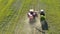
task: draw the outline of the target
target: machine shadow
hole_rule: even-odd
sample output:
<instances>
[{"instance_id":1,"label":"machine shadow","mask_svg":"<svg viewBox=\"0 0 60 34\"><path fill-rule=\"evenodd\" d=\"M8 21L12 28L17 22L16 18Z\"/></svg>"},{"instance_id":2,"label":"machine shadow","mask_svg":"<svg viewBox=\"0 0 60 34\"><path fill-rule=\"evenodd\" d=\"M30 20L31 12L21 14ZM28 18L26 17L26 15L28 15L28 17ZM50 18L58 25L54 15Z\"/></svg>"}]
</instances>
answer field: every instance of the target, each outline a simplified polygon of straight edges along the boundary
<instances>
[{"instance_id":1,"label":"machine shadow","mask_svg":"<svg viewBox=\"0 0 60 34\"><path fill-rule=\"evenodd\" d=\"M48 30L48 25L46 19L43 17L40 18L40 19L42 27L42 30Z\"/></svg>"}]
</instances>

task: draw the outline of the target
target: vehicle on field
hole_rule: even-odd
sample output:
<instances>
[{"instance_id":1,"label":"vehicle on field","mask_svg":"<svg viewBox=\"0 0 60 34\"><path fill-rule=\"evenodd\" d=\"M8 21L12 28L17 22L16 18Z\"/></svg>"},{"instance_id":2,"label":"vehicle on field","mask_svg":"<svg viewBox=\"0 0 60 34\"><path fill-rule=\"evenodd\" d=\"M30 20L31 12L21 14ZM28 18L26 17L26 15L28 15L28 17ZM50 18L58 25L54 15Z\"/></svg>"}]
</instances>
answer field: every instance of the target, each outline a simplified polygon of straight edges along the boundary
<instances>
[{"instance_id":1,"label":"vehicle on field","mask_svg":"<svg viewBox=\"0 0 60 34\"><path fill-rule=\"evenodd\" d=\"M42 8L40 11L40 15L41 15L45 16L45 12Z\"/></svg>"},{"instance_id":2,"label":"vehicle on field","mask_svg":"<svg viewBox=\"0 0 60 34\"><path fill-rule=\"evenodd\" d=\"M37 17L37 13L33 10L35 9L30 9L27 15L28 15L29 20L32 21Z\"/></svg>"}]
</instances>

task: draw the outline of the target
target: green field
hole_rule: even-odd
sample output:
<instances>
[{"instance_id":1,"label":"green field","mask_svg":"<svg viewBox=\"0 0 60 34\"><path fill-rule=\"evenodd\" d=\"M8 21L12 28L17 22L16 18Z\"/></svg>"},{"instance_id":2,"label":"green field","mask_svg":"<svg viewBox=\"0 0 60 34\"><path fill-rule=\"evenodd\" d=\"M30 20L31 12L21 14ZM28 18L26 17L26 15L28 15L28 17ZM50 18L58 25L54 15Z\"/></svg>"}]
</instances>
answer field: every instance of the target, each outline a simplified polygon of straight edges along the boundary
<instances>
[{"instance_id":1,"label":"green field","mask_svg":"<svg viewBox=\"0 0 60 34\"><path fill-rule=\"evenodd\" d=\"M19 29L20 31L19 31L20 33L19 34L24 34L24 32L21 32L23 28L24 22L22 22L24 20L24 18L28 10L29 10L29 9L32 5L33 4L33 6L35 6L37 4L37 0L34 0L33 3L32 0L0 0L0 34L15 34L15 29L16 29L16 26L19 26ZM42 8L42 9L45 9L46 12L46 20L47 20L49 27L49 29L48 32L47 32L48 34L60 34L60 15L59 14L60 14L59 10L60 11L60 0L40 0L40 10ZM33 8L34 8L34 7Z\"/></svg>"},{"instance_id":2,"label":"green field","mask_svg":"<svg viewBox=\"0 0 60 34\"><path fill-rule=\"evenodd\" d=\"M41 1L46 4L46 10L45 8L46 13L46 17L49 27L48 34L60 34L60 0L45 0L47 1L43 0Z\"/></svg>"},{"instance_id":3,"label":"green field","mask_svg":"<svg viewBox=\"0 0 60 34\"><path fill-rule=\"evenodd\" d=\"M28 7L28 5L31 2L31 0L28 1L27 0L5 0L5 1L3 0L0 1L0 34L14 34L15 32L14 31L15 28L16 28L16 25L18 25L18 24L21 25L21 28L22 28L22 24L19 24L20 22L17 21L22 20L22 19L20 19L22 17L23 18L25 14L24 13L26 13L26 11L29 9L27 8ZM24 11L25 11L25 12ZM23 13L24 12L24 13ZM20 27L19 28L20 28Z\"/></svg>"}]
</instances>

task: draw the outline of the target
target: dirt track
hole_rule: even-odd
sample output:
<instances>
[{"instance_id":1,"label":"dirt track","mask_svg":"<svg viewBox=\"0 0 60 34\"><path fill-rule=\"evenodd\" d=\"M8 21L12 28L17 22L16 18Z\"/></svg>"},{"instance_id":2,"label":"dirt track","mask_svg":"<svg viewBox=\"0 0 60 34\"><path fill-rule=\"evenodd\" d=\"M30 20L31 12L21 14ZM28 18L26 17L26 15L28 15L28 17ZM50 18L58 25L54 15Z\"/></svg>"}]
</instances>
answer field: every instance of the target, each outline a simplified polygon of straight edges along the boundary
<instances>
[{"instance_id":1,"label":"dirt track","mask_svg":"<svg viewBox=\"0 0 60 34\"><path fill-rule=\"evenodd\" d=\"M41 30L40 32L41 28L40 17L38 17L36 18L36 22L32 23L29 23L29 20L27 16L25 20L25 25L23 30L27 33L24 34L41 34Z\"/></svg>"}]
</instances>

